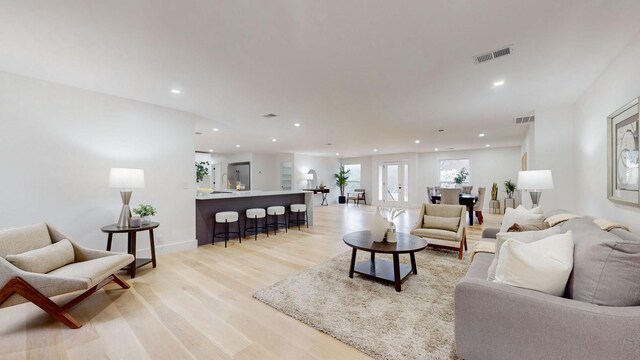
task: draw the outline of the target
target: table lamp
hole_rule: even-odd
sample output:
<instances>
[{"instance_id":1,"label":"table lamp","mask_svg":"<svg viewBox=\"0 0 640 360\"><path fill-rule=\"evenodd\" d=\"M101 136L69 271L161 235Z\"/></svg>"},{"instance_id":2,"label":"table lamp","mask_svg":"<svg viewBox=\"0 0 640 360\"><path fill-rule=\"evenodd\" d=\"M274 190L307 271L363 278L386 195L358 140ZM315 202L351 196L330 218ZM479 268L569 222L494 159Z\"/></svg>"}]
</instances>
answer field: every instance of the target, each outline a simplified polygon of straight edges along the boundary
<instances>
[{"instance_id":1,"label":"table lamp","mask_svg":"<svg viewBox=\"0 0 640 360\"><path fill-rule=\"evenodd\" d=\"M527 190L529 193L534 207L538 206L541 194L540 190L549 190L554 188L553 179L551 170L536 170L532 171L519 171L518 178L517 188L521 190Z\"/></svg>"},{"instance_id":2,"label":"table lamp","mask_svg":"<svg viewBox=\"0 0 640 360\"><path fill-rule=\"evenodd\" d=\"M130 220L131 214L129 204L132 192L131 189L144 188L144 170L140 169L120 168L111 168L109 179L109 187L121 189L120 193L123 205L117 225L120 228L125 228L130 226Z\"/></svg>"},{"instance_id":3,"label":"table lamp","mask_svg":"<svg viewBox=\"0 0 640 360\"><path fill-rule=\"evenodd\" d=\"M313 181L314 177L314 175L309 173L305 174L304 175L305 180L307 180L307 188L311 188L311 182Z\"/></svg>"}]
</instances>

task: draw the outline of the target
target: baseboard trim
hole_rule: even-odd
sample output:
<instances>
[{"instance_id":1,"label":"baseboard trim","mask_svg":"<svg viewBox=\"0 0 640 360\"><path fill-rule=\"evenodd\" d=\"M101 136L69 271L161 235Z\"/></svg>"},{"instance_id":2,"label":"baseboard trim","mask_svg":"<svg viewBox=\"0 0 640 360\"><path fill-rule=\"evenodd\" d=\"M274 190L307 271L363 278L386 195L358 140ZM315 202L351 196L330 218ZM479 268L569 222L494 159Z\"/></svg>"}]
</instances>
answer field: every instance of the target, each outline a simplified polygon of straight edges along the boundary
<instances>
[{"instance_id":1,"label":"baseboard trim","mask_svg":"<svg viewBox=\"0 0 640 360\"><path fill-rule=\"evenodd\" d=\"M162 245L156 245L156 255L166 254L171 253L183 251L197 248L197 241L198 240L194 239L181 242L173 243ZM149 258L151 257L150 248L144 248L136 251L136 257Z\"/></svg>"}]
</instances>

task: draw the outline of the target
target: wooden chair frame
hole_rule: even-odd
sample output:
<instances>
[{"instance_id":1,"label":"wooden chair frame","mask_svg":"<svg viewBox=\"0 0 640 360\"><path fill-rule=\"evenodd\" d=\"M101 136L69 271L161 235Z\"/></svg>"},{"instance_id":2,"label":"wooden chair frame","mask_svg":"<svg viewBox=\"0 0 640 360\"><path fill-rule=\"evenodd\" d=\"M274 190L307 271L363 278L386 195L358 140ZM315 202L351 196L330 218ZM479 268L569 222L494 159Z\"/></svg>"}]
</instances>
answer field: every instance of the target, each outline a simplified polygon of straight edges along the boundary
<instances>
[{"instance_id":1,"label":"wooden chair frame","mask_svg":"<svg viewBox=\"0 0 640 360\"><path fill-rule=\"evenodd\" d=\"M466 228L463 228L463 232L462 239L459 246L448 246L436 244L428 244L428 247L437 248L437 249L454 250L458 250L458 258L460 261L463 257L463 253L468 250L467 245L466 232Z\"/></svg>"},{"instance_id":2,"label":"wooden chair frame","mask_svg":"<svg viewBox=\"0 0 640 360\"><path fill-rule=\"evenodd\" d=\"M77 329L82 326L79 321L69 314L68 311L80 303L100 289L112 281L119 285L122 289L129 289L130 285L124 280L115 274L111 274L100 283L82 293L62 306L58 305L46 296L41 293L20 277L16 277L10 280L0 291L0 305L6 301L11 295L16 294L24 298L39 307L44 311L71 329Z\"/></svg>"}]
</instances>

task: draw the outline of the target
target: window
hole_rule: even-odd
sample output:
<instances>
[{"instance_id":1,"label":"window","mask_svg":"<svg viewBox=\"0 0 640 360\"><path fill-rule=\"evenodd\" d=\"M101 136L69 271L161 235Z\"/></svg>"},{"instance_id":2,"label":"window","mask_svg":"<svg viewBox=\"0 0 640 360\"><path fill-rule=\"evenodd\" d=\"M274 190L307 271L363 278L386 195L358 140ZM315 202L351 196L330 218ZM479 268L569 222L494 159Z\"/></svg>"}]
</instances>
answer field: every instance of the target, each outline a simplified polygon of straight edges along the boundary
<instances>
[{"instance_id":1,"label":"window","mask_svg":"<svg viewBox=\"0 0 640 360\"><path fill-rule=\"evenodd\" d=\"M354 192L355 189L361 188L361 164L351 164L349 165L344 165L345 170L350 170L349 175L345 189L345 193Z\"/></svg>"},{"instance_id":2,"label":"window","mask_svg":"<svg viewBox=\"0 0 640 360\"><path fill-rule=\"evenodd\" d=\"M440 160L440 166L439 171L440 183L441 187L456 187L455 179L462 169L464 169L470 173L463 182L463 184L469 184L471 180L470 167L470 163L469 159L454 159L452 160Z\"/></svg>"}]
</instances>

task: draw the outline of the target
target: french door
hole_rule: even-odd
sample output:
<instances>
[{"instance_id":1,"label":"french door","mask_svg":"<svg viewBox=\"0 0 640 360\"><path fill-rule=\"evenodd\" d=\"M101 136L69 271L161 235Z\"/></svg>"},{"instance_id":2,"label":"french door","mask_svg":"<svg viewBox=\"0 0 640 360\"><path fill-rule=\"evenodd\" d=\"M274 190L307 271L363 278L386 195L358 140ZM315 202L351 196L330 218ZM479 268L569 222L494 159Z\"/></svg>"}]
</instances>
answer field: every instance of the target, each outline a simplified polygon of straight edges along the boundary
<instances>
[{"instance_id":1,"label":"french door","mask_svg":"<svg viewBox=\"0 0 640 360\"><path fill-rule=\"evenodd\" d=\"M392 162L385 162L380 164L378 170L379 174L378 175L379 180L378 183L379 188L378 195L378 200L383 202L385 206L398 207L403 207L409 200L409 189L408 185L409 175L409 166L407 161L394 161Z\"/></svg>"}]
</instances>

